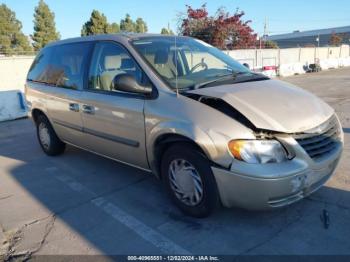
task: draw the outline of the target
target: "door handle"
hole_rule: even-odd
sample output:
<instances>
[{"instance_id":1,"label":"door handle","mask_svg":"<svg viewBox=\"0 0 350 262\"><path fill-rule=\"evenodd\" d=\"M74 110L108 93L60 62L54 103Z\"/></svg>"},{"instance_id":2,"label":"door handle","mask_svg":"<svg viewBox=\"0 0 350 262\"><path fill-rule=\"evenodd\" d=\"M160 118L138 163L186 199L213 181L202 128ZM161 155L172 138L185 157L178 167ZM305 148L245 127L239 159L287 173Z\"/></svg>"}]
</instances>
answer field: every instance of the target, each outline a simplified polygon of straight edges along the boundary
<instances>
[{"instance_id":1,"label":"door handle","mask_svg":"<svg viewBox=\"0 0 350 262\"><path fill-rule=\"evenodd\" d=\"M74 103L70 103L69 105L69 109L70 111L79 112L79 104Z\"/></svg>"},{"instance_id":2,"label":"door handle","mask_svg":"<svg viewBox=\"0 0 350 262\"><path fill-rule=\"evenodd\" d=\"M89 114L94 114L95 112L95 110L93 106L85 105L83 105L82 110L84 113Z\"/></svg>"}]
</instances>

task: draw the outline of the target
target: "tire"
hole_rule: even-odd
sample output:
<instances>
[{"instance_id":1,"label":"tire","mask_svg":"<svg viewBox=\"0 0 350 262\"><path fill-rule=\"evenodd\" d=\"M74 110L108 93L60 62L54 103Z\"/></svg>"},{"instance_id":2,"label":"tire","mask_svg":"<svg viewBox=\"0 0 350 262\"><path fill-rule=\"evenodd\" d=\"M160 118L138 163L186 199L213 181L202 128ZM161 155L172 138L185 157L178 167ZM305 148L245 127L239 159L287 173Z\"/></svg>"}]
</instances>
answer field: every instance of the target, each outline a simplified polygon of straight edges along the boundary
<instances>
[{"instance_id":1,"label":"tire","mask_svg":"<svg viewBox=\"0 0 350 262\"><path fill-rule=\"evenodd\" d=\"M215 179L211 169L209 160L198 151L196 147L186 143L170 146L163 156L161 164L162 179L166 190L175 204L184 214L199 218L208 217L218 205L219 201L219 196ZM179 187L175 186L174 173L177 173L173 170L179 170L177 177L186 177L186 179L191 178L191 179L185 181L193 181L193 183L185 183L184 187L180 186L184 184L179 183ZM193 192L197 190L195 184L202 188L202 194L200 194L200 190L195 194L187 193L190 191L182 190L184 188L192 188ZM183 198L180 200L181 196L180 191L187 191L183 196L189 194L194 197ZM185 167L179 169L175 167Z\"/></svg>"},{"instance_id":2,"label":"tire","mask_svg":"<svg viewBox=\"0 0 350 262\"><path fill-rule=\"evenodd\" d=\"M37 137L40 145L43 150L47 155L51 156L55 156L63 153L65 149L65 143L64 143L59 139L47 117L43 115L39 115L36 122L37 130Z\"/></svg>"}]
</instances>

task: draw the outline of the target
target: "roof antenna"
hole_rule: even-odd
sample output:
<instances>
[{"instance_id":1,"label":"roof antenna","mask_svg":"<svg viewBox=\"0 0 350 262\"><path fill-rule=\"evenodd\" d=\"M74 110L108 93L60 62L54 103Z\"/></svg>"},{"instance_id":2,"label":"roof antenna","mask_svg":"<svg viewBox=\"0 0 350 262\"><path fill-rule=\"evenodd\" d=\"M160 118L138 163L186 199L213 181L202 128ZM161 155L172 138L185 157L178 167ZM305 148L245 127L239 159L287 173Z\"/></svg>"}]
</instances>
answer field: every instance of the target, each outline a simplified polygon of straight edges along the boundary
<instances>
[{"instance_id":1,"label":"roof antenna","mask_svg":"<svg viewBox=\"0 0 350 262\"><path fill-rule=\"evenodd\" d=\"M175 33L174 38L175 36L175 42L174 40L175 44L175 67L176 71L175 76L176 94L178 96L179 96L178 85L178 68L177 53L177 37Z\"/></svg>"}]
</instances>

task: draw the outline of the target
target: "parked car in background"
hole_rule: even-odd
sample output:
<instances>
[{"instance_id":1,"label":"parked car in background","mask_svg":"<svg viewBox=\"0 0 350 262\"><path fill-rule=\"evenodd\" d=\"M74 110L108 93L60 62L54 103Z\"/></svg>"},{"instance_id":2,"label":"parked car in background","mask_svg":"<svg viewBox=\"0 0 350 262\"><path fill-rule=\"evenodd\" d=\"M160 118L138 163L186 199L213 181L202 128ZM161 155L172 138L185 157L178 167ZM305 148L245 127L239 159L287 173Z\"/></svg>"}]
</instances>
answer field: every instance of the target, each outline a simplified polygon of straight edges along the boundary
<instances>
[{"instance_id":1,"label":"parked car in background","mask_svg":"<svg viewBox=\"0 0 350 262\"><path fill-rule=\"evenodd\" d=\"M51 156L62 154L67 144L149 171L162 180L174 203L187 214L197 217L208 216L220 202L227 207L236 206L251 209L270 209L288 205L301 199L320 188L334 172L340 158L343 147L343 135L339 120L332 108L310 93L292 85L252 72L219 50L201 41L186 37L151 35L130 35L120 34L84 37L55 42L42 49L31 66L26 84L26 96L37 131L39 142L44 152Z\"/></svg>"}]
</instances>

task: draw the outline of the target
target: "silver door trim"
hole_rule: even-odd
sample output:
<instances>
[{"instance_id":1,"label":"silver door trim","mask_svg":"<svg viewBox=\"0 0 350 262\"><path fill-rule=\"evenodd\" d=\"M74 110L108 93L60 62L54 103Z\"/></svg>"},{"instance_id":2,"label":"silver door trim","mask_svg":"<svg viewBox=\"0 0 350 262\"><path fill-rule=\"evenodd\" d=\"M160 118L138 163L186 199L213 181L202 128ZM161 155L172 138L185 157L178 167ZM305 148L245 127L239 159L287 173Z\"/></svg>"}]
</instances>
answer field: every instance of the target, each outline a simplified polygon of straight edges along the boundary
<instances>
[{"instance_id":1,"label":"silver door trim","mask_svg":"<svg viewBox=\"0 0 350 262\"><path fill-rule=\"evenodd\" d=\"M108 134L100 132L90 129L82 127L62 121L54 119L53 122L58 125L78 131L101 138L107 140L108 140L122 144L133 147L139 147L140 143L138 141L132 140L125 138Z\"/></svg>"},{"instance_id":2,"label":"silver door trim","mask_svg":"<svg viewBox=\"0 0 350 262\"><path fill-rule=\"evenodd\" d=\"M132 140L122 137L112 135L101 132L86 128L83 128L83 132L97 137L115 142L133 147L139 147L139 142L134 140Z\"/></svg>"},{"instance_id":3,"label":"silver door trim","mask_svg":"<svg viewBox=\"0 0 350 262\"><path fill-rule=\"evenodd\" d=\"M80 146L78 146L70 142L66 141L63 141L66 143L72 146L89 152L114 161L130 166L147 172L149 173L153 173L153 171L149 169L144 168L133 164L128 163L118 159L110 157L100 153L94 151Z\"/></svg>"},{"instance_id":4,"label":"silver door trim","mask_svg":"<svg viewBox=\"0 0 350 262\"><path fill-rule=\"evenodd\" d=\"M67 122L55 119L52 119L53 123L64 127L72 129L78 131L83 132L83 127L69 123L67 123Z\"/></svg>"}]
</instances>

